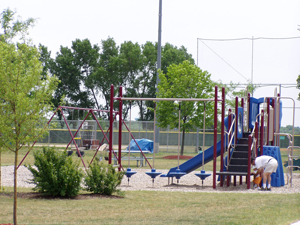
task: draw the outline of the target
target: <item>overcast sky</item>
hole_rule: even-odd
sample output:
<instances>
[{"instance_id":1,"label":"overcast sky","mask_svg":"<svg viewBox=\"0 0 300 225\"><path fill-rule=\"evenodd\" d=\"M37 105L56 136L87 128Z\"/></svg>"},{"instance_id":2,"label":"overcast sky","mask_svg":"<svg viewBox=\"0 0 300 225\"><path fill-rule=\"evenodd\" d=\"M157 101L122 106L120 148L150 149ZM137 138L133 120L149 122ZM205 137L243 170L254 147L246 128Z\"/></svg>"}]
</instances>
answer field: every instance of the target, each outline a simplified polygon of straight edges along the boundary
<instances>
[{"instance_id":1,"label":"overcast sky","mask_svg":"<svg viewBox=\"0 0 300 225\"><path fill-rule=\"evenodd\" d=\"M282 96L293 98L296 102L296 106L300 108L300 102L296 100L299 92L295 87L288 84L296 84L296 80L300 72L300 34L298 30L300 23L300 0L209 0L163 0L162 15L162 46L167 42L179 47L184 46L193 57L200 68L211 73L213 80L225 82L244 83L252 80L256 84L276 84L272 86L258 88L254 94L254 98L274 96L274 89L280 90ZM112 36L118 45L126 41L136 42L141 45L147 41L158 42L158 22L159 0L88 0L82 1L70 0L1 0L1 11L9 7L25 20L30 17L38 19L36 26L30 30L30 36L35 44L42 44L48 47L54 57L59 50L60 46L70 46L75 39L89 39L92 44L100 44L101 40L105 40ZM292 124L292 109L284 109L282 125ZM300 127L300 109L296 109L296 116L295 125ZM292 107L292 100L283 100L283 107ZM231 41L227 39L242 39ZM223 41L214 41L218 39Z\"/></svg>"}]
</instances>

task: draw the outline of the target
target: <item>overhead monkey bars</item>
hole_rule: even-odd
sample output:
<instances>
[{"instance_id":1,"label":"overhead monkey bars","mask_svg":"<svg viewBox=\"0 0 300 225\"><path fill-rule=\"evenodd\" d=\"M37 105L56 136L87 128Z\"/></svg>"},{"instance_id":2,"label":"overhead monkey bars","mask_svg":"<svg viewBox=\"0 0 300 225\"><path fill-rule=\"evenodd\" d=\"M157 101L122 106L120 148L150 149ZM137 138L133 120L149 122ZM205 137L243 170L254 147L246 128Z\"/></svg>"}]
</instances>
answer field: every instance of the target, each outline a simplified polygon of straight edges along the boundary
<instances>
[{"instance_id":1,"label":"overhead monkey bars","mask_svg":"<svg viewBox=\"0 0 300 225\"><path fill-rule=\"evenodd\" d=\"M215 94L214 98L207 99L197 98L144 98L126 97L122 97L121 92L122 94L122 87L120 87L120 97L114 97L114 87L115 86L111 85L111 111L112 109L114 100L116 100L120 101L120 105L122 104L122 101L155 101L153 102L162 101L179 101L177 102L186 101L203 101L207 102L210 101L216 102L214 104L214 136L215 136L214 141L214 146L213 167L214 165L213 187L215 190L216 186L216 172L217 144L217 126L218 122L217 113L218 102L222 102L221 128L222 127L224 126L224 118L225 114L223 109L225 105L225 89L223 86L222 91L222 98L218 99L218 88L219 87L215 86ZM222 153L224 150L224 139L222 135L224 135L224 131L221 135L221 149ZM119 126L119 144L121 141L121 126ZM119 110L119 116L122 116L122 110L120 106ZM126 126L125 122L124 122L121 117L120 117L119 121L123 121L124 124ZM121 154L121 150L119 147L119 154ZM134 138L131 133L129 134ZM143 155L141 148L140 150ZM152 166L148 163L150 167ZM221 133L223 129L222 128Z\"/></svg>"}]
</instances>

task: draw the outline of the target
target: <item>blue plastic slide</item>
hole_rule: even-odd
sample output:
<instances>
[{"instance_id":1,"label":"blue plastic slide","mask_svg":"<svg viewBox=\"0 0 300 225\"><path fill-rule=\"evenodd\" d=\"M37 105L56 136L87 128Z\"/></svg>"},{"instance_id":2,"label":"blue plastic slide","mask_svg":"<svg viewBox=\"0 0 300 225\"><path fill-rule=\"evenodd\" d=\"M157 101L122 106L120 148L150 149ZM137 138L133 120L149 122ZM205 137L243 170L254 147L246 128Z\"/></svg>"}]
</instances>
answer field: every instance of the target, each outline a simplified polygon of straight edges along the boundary
<instances>
[{"instance_id":1,"label":"blue plastic slide","mask_svg":"<svg viewBox=\"0 0 300 225\"><path fill-rule=\"evenodd\" d=\"M194 157L185 162L180 165L179 166L180 172L190 173L191 172L197 169L202 166L203 155L203 151L202 153L200 153ZM204 164L208 163L209 162L214 159L213 158L214 146L212 146L204 151ZM168 173L166 174L162 174L161 177L172 177L169 173L176 172L177 166L175 167L170 169ZM220 156L221 154L221 142L220 140L217 144L217 156Z\"/></svg>"}]
</instances>

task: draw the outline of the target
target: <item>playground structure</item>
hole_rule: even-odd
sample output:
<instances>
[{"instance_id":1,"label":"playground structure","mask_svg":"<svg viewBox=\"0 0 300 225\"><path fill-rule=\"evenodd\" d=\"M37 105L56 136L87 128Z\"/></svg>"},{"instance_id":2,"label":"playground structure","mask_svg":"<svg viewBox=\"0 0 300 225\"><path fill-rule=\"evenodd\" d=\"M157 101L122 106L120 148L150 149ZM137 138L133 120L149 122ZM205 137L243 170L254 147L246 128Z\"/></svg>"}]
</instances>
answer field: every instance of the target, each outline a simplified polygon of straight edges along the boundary
<instances>
[{"instance_id":1,"label":"playground structure","mask_svg":"<svg viewBox=\"0 0 300 225\"><path fill-rule=\"evenodd\" d=\"M220 186L223 186L223 181L226 175L227 181L227 186L229 186L229 181L233 176L235 186L237 176L240 176L240 184L242 184L242 177L245 176L248 190L250 188L251 166L251 157L255 157L261 155L269 155L274 157L278 161L279 167L276 173L272 175L272 186L284 186L284 180L283 171L279 143L279 136L283 135L287 135L291 141L288 150L288 164L287 168L289 177L288 181L292 187L292 178L293 162L293 158L298 157L293 155L293 148L299 148L293 143L294 131L292 135L280 134L280 123L282 115L282 108L281 99L292 99L281 97L278 93L273 97L266 97L258 99L252 98L249 93L245 104L243 99L241 99L241 107L236 96L235 114L229 108L228 116L225 123L225 88L222 89L222 97L218 99L218 88L215 87L215 99L184 99L136 98L123 98L120 94L120 97L112 97L111 102L118 99L121 103L122 100L167 101L214 101L215 105L214 126L214 145L191 159L176 167L170 169L169 173L161 175L161 177L176 178L178 182L180 177L197 169L202 165L213 160L213 188L216 189L216 176L219 175L220 182ZM218 116L217 114L218 102L221 102L221 139L217 144L217 132ZM216 163L218 155L221 157L220 164L220 170L217 171ZM200 174L195 174L203 180L200 176L208 177L203 169ZM294 126L294 111L293 113L293 128ZM224 128L226 124L227 132ZM178 129L180 133L180 124Z\"/></svg>"},{"instance_id":2,"label":"playground structure","mask_svg":"<svg viewBox=\"0 0 300 225\"><path fill-rule=\"evenodd\" d=\"M289 138L287 175L289 176L288 182L292 186L293 159L297 157L293 155L293 148L300 148L295 146L293 140L294 134L281 134L279 131L280 127L281 109L281 99L290 99L278 96L255 99L248 94L245 105L243 98L239 106L238 98L236 98L236 104L234 114L230 108L227 116L225 119L225 89L222 87L222 96L218 99L218 86L215 87L215 99L209 99L151 98L124 98L122 95L122 87L119 88L119 96L114 97L114 87L112 84L111 89L111 95L110 110L100 110L80 108L64 106L59 106L48 122L49 124L59 109L69 131L71 139L66 149L73 143L76 151L86 169L86 166L82 158L81 148L76 141L76 135L80 134L80 129L86 125L86 120L89 115L93 117L104 136L101 142L92 136L90 146L94 146L96 150L95 154L90 163L92 163L97 153L105 141L109 144L108 151L108 163L112 164L112 154L117 161L118 170L125 170L121 164L122 150L122 126L124 125L128 131L129 135L138 147L141 154L151 169L151 172L145 173L153 179L160 174L154 170L155 148L153 151L153 168L126 124L122 117L122 101L127 100L132 101L136 100L145 101L176 101L180 102L185 101L214 101L214 145L187 161L180 165L178 159L178 166L170 169L169 173L161 175L161 177L176 178L178 182L180 177L197 169L202 166L202 170L199 176L203 181L209 174L205 173L203 165L212 160L213 160L213 188L216 188L217 175L219 176L220 182L220 186L223 186L224 180L227 179L227 187L232 176L236 186L236 178L240 176L240 184L242 184L242 177L246 176L247 187L249 190L250 186L251 156L256 156L266 154L273 156L279 161L279 168L272 178L272 186L280 186L284 185L283 170L281 160L279 145L279 136L285 135ZM77 131L73 134L63 113L63 109L71 109L84 110L88 112L85 118L78 127ZM108 129L105 133L97 118L93 112L102 111L110 114L110 124ZM119 117L118 152L113 149L112 132L113 123L117 116ZM217 143L218 107L218 103L221 103L221 140ZM136 173L128 166L126 173L128 179ZM113 108L114 101L119 101L119 111L114 111ZM217 156L220 156L220 169L217 170ZM27 152L18 167L22 164L29 152ZM128 163L130 160L130 146L128 152ZM178 141L180 137L180 119L179 122L179 134ZM203 179L201 177L202 173Z\"/></svg>"}]
</instances>

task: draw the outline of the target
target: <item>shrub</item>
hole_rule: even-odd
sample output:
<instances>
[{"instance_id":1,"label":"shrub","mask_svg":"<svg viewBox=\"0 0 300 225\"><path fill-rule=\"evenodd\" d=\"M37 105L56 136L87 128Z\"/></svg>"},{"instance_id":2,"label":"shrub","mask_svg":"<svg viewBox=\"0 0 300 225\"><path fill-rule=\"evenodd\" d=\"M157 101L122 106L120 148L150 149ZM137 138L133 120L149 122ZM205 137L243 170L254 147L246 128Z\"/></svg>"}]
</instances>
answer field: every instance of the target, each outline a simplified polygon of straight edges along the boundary
<instances>
[{"instance_id":1,"label":"shrub","mask_svg":"<svg viewBox=\"0 0 300 225\"><path fill-rule=\"evenodd\" d=\"M116 193L119 195L124 195L124 194L121 190L117 189L117 186L119 186L125 173L126 172L122 172L116 171L116 169L111 165L105 165L104 163L100 162L94 161L90 166L85 177L84 182L86 186L86 190L94 193L108 195L113 195L111 194Z\"/></svg>"},{"instance_id":2,"label":"shrub","mask_svg":"<svg viewBox=\"0 0 300 225\"><path fill-rule=\"evenodd\" d=\"M31 171L33 175L33 179L30 180L30 183L33 183L37 186L32 190L42 193L53 196L70 197L77 196L81 188L80 184L83 177L83 173L81 169L79 169L79 162L74 162L71 157L67 157L67 151L61 152L55 151L54 147L49 149L43 148L43 151L38 151L34 153L34 168L30 165L26 167Z\"/></svg>"}]
</instances>

